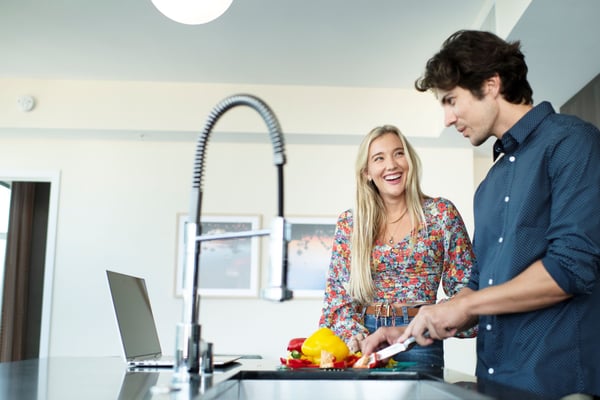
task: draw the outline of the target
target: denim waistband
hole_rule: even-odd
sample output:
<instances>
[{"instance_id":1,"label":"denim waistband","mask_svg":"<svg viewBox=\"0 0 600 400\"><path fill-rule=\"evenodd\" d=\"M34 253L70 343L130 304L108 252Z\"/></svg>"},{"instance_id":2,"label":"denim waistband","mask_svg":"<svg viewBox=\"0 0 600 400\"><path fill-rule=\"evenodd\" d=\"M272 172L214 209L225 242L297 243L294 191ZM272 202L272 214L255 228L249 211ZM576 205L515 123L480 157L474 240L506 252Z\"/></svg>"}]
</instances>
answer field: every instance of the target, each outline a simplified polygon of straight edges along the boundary
<instances>
[{"instance_id":1,"label":"denim waistband","mask_svg":"<svg viewBox=\"0 0 600 400\"><path fill-rule=\"evenodd\" d=\"M397 316L395 317L385 317L366 314L363 318L364 324L371 334L380 327L385 326L401 326L408 325L414 317Z\"/></svg>"}]
</instances>

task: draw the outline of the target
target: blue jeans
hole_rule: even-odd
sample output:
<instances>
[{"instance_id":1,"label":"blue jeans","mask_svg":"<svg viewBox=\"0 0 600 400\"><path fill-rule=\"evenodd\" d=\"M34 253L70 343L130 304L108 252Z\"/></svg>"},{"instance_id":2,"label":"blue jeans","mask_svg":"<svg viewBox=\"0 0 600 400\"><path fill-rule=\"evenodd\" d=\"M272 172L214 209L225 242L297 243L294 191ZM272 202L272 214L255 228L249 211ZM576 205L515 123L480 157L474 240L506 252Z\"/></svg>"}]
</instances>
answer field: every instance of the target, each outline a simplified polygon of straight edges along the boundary
<instances>
[{"instance_id":1,"label":"blue jeans","mask_svg":"<svg viewBox=\"0 0 600 400\"><path fill-rule=\"evenodd\" d=\"M442 341L436 340L431 346L422 346L415 344L407 351L400 353L393 357L394 360L400 362L414 362L418 364L430 366L432 365L444 367L444 353ZM379 327L386 326L404 326L408 325L409 321L405 320L403 316L389 317L376 317L373 315L364 315L365 326L371 334L376 331Z\"/></svg>"}]
</instances>

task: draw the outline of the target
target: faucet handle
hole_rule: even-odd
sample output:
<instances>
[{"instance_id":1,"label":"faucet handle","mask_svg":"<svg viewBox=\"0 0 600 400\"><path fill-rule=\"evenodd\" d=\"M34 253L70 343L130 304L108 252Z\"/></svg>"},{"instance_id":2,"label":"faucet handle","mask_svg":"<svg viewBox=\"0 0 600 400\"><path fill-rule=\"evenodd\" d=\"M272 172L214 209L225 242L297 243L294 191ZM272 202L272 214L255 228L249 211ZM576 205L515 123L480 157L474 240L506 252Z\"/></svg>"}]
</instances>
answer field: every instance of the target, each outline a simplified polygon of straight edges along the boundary
<instances>
[{"instance_id":1,"label":"faucet handle","mask_svg":"<svg viewBox=\"0 0 600 400\"><path fill-rule=\"evenodd\" d=\"M213 354L213 342L206 342L202 351L202 372L209 374L213 373L214 369Z\"/></svg>"},{"instance_id":2,"label":"faucet handle","mask_svg":"<svg viewBox=\"0 0 600 400\"><path fill-rule=\"evenodd\" d=\"M283 301L293 299L293 292L287 288L288 258L287 259L288 248L288 244L290 236L290 230L283 217L275 217L272 222L270 241L270 263L269 286L262 291L262 297L268 300L277 301Z\"/></svg>"}]
</instances>

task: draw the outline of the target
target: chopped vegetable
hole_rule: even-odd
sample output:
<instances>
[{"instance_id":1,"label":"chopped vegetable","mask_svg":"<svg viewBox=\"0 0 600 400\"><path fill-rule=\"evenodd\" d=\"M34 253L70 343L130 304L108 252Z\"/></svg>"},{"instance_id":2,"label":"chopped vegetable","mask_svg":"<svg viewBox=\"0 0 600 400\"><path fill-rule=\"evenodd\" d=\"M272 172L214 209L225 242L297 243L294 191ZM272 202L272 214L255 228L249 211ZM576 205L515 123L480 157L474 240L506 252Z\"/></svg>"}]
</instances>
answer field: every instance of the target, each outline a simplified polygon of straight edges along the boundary
<instances>
[{"instance_id":1,"label":"chopped vegetable","mask_svg":"<svg viewBox=\"0 0 600 400\"><path fill-rule=\"evenodd\" d=\"M318 365L313 364L311 361L303 359L292 359L288 358L288 359L281 358L280 360L282 364L290 368L318 368Z\"/></svg>"},{"instance_id":2,"label":"chopped vegetable","mask_svg":"<svg viewBox=\"0 0 600 400\"><path fill-rule=\"evenodd\" d=\"M303 344L301 350L304 355L312 358L315 363L320 363L321 351L325 350L330 353L335 357L335 360L345 360L350 354L349 348L343 340L337 336L335 334L332 330L322 327L306 339Z\"/></svg>"},{"instance_id":3,"label":"chopped vegetable","mask_svg":"<svg viewBox=\"0 0 600 400\"><path fill-rule=\"evenodd\" d=\"M373 368L377 365L378 361L376 355L371 361L371 357L368 355L363 355L353 364L353 368Z\"/></svg>"},{"instance_id":4,"label":"chopped vegetable","mask_svg":"<svg viewBox=\"0 0 600 400\"><path fill-rule=\"evenodd\" d=\"M307 338L293 338L288 344L287 351L288 349L287 358L281 358L281 363L287 367L292 368L333 368L338 369L351 367L360 357L360 353L355 354L351 354L344 341L335 335L332 331L327 328L321 328Z\"/></svg>"},{"instance_id":5,"label":"chopped vegetable","mask_svg":"<svg viewBox=\"0 0 600 400\"><path fill-rule=\"evenodd\" d=\"M306 339L307 338L294 338L293 340L292 338L288 344L287 350L292 352L294 351L301 352L301 349L303 344Z\"/></svg>"}]
</instances>

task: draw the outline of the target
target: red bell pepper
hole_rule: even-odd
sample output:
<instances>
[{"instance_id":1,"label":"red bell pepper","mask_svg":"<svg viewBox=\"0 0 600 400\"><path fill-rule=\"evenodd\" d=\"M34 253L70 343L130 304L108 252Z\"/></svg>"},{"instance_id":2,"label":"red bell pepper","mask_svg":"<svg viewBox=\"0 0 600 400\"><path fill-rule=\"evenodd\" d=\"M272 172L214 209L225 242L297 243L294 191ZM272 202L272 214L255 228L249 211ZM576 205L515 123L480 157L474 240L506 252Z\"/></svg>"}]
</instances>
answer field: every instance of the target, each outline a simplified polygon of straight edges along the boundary
<instances>
[{"instance_id":1,"label":"red bell pepper","mask_svg":"<svg viewBox=\"0 0 600 400\"><path fill-rule=\"evenodd\" d=\"M346 368L347 367L352 367L360 357L359 356L355 354L351 354L344 360Z\"/></svg>"},{"instance_id":2,"label":"red bell pepper","mask_svg":"<svg viewBox=\"0 0 600 400\"><path fill-rule=\"evenodd\" d=\"M299 359L289 358L288 359L280 358L281 363L286 366L293 369L298 368L318 368L318 365L314 364L308 360L303 359Z\"/></svg>"},{"instance_id":3,"label":"red bell pepper","mask_svg":"<svg viewBox=\"0 0 600 400\"><path fill-rule=\"evenodd\" d=\"M306 339L307 338L293 338L295 339L291 339L288 345L287 350L291 352L292 351L296 351L301 352L302 345Z\"/></svg>"}]
</instances>

